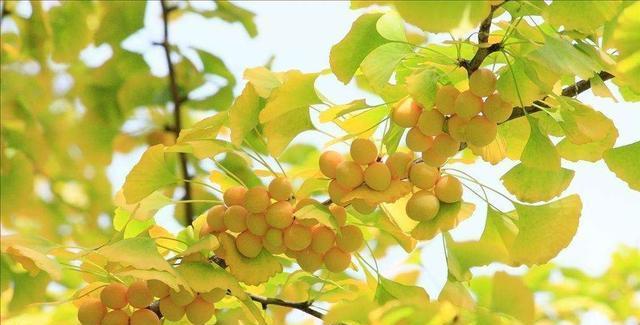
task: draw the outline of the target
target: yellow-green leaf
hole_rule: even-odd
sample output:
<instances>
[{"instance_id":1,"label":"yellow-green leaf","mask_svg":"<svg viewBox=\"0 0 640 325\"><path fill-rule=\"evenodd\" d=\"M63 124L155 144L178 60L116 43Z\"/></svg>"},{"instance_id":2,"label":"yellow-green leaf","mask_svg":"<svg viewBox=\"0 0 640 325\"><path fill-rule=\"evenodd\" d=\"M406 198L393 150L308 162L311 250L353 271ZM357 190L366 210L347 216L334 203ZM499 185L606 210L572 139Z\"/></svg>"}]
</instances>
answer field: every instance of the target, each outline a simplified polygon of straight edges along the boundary
<instances>
[{"instance_id":1,"label":"yellow-green leaf","mask_svg":"<svg viewBox=\"0 0 640 325\"><path fill-rule=\"evenodd\" d=\"M487 17L490 11L490 5L488 1L463 0L457 1L412 1L404 0L402 1L389 1L406 21L428 32L462 32L470 30L476 27L481 21Z\"/></svg>"},{"instance_id":2,"label":"yellow-green leaf","mask_svg":"<svg viewBox=\"0 0 640 325\"><path fill-rule=\"evenodd\" d=\"M275 157L279 156L295 137L302 132L314 129L313 124L310 119L309 111L305 106L305 109L292 111L280 116L276 119L272 120L264 125L264 135L267 139L267 147L270 154Z\"/></svg>"},{"instance_id":3,"label":"yellow-green leaf","mask_svg":"<svg viewBox=\"0 0 640 325\"><path fill-rule=\"evenodd\" d=\"M240 254L237 249L233 237L226 233L222 233L219 238L225 251L225 261L229 267L230 272L236 279L249 285L258 285L265 282L274 275L282 271L282 266L276 258L264 249L260 253L256 258L247 258Z\"/></svg>"},{"instance_id":4,"label":"yellow-green leaf","mask_svg":"<svg viewBox=\"0 0 640 325\"><path fill-rule=\"evenodd\" d=\"M264 108L259 114L259 120L262 124L281 119L288 113L299 110L303 110L307 111L310 105L322 102L315 91L315 81L319 74L317 73L310 73L306 74L296 70L289 70L284 77L284 83L271 94Z\"/></svg>"},{"instance_id":5,"label":"yellow-green leaf","mask_svg":"<svg viewBox=\"0 0 640 325\"><path fill-rule=\"evenodd\" d=\"M534 202L547 201L561 194L570 184L575 172L565 168L561 168L558 170L546 170L541 168L531 167L524 164L518 164L511 169L501 177L504 187L520 201L532 203Z\"/></svg>"},{"instance_id":6,"label":"yellow-green leaf","mask_svg":"<svg viewBox=\"0 0 640 325\"><path fill-rule=\"evenodd\" d=\"M105 257L108 261L122 264L124 266L131 266L137 269L147 270L151 269L168 272L174 275L174 270L164 259L158 252L155 242L152 238L144 237L134 237L136 238L123 239L102 247L95 252Z\"/></svg>"},{"instance_id":7,"label":"yellow-green leaf","mask_svg":"<svg viewBox=\"0 0 640 325\"><path fill-rule=\"evenodd\" d=\"M164 152L164 145L160 144L151 147L144 153L136 165L132 169L127 176L123 188L123 193L128 204L132 204L138 202L155 191L165 186L176 183L177 179L165 161Z\"/></svg>"},{"instance_id":8,"label":"yellow-green leaf","mask_svg":"<svg viewBox=\"0 0 640 325\"><path fill-rule=\"evenodd\" d=\"M639 33L637 32L640 27L640 3L636 2L626 7L619 17L613 36L615 46L619 52L618 62L616 66L616 78L623 82L623 84L628 85L635 93L640 93L640 78L637 77L640 75L640 61L638 58L640 39Z\"/></svg>"},{"instance_id":9,"label":"yellow-green leaf","mask_svg":"<svg viewBox=\"0 0 640 325\"><path fill-rule=\"evenodd\" d=\"M640 161L640 141L631 144L611 149L605 151L603 157L609 169L616 174L616 176L627 183L629 187L637 191L640 191L640 169L638 165Z\"/></svg>"},{"instance_id":10,"label":"yellow-green leaf","mask_svg":"<svg viewBox=\"0 0 640 325\"><path fill-rule=\"evenodd\" d=\"M258 117L261 107L261 101L256 91L252 85L248 83L229 110L229 127L231 130L231 140L234 145L239 146L241 145L245 138L258 124Z\"/></svg>"},{"instance_id":11,"label":"yellow-green leaf","mask_svg":"<svg viewBox=\"0 0 640 325\"><path fill-rule=\"evenodd\" d=\"M385 202L392 202L410 193L412 187L409 182L398 180L393 180L388 188L384 191L377 191L372 189L365 185L362 185L345 195L343 199L343 203L347 203L354 199L363 199L368 203L374 205Z\"/></svg>"},{"instance_id":12,"label":"yellow-green leaf","mask_svg":"<svg viewBox=\"0 0 640 325\"><path fill-rule=\"evenodd\" d=\"M535 308L533 294L520 277L510 275L503 271L494 273L491 300L491 308L494 312L503 313L512 316L520 321L524 324L534 324L534 316Z\"/></svg>"}]
</instances>

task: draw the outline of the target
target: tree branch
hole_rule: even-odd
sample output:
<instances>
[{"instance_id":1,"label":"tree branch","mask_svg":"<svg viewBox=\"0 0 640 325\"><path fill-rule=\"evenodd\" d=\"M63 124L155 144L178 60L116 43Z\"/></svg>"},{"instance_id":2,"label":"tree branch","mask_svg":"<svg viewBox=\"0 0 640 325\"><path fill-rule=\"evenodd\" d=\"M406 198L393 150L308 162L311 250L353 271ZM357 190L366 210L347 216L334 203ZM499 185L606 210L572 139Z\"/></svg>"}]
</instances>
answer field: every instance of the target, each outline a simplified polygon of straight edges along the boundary
<instances>
[{"instance_id":1,"label":"tree branch","mask_svg":"<svg viewBox=\"0 0 640 325\"><path fill-rule=\"evenodd\" d=\"M174 106L173 114L174 118L174 130L177 137L182 129L181 104L185 101L185 97L180 95L178 86L176 80L176 73L171 58L168 30L169 20L168 16L171 11L175 9L174 7L168 7L165 0L161 0L160 3L162 8L163 26L163 40L161 44L164 50L165 56L167 62L169 73L168 77L169 81L169 86ZM179 153L179 160L182 176L187 181L183 182L183 185L185 192L182 200L190 200L192 196L191 184L188 181L192 178L188 171L188 163L186 153ZM186 202L184 205L184 210L187 224L191 224L193 221L193 216L194 212L192 203Z\"/></svg>"},{"instance_id":2,"label":"tree branch","mask_svg":"<svg viewBox=\"0 0 640 325\"><path fill-rule=\"evenodd\" d=\"M280 306L287 307L299 310L313 316L319 319L323 319L324 314L318 311L311 309L313 301L309 301L297 303L290 302L277 298L273 298L263 297L251 294L249 294L250 298L255 301L261 304L263 309L266 309L268 305L276 305Z\"/></svg>"},{"instance_id":3,"label":"tree branch","mask_svg":"<svg viewBox=\"0 0 640 325\"><path fill-rule=\"evenodd\" d=\"M486 57L492 53L500 51L502 47L501 43L488 44L490 30L494 12L500 5L492 6L489 15L481 22L478 34L478 45L479 47L472 59L470 60L463 59L459 60L459 65L467 70L468 75L470 75L479 68Z\"/></svg>"}]
</instances>

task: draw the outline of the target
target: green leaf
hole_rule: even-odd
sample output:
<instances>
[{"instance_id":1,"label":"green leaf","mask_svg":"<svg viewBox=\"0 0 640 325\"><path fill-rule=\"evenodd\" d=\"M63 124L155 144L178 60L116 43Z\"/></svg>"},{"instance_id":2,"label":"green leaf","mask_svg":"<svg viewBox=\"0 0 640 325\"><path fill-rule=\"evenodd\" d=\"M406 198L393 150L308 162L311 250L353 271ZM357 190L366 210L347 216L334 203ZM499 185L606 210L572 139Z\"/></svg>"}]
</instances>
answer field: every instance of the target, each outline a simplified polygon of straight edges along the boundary
<instances>
[{"instance_id":1,"label":"green leaf","mask_svg":"<svg viewBox=\"0 0 640 325\"><path fill-rule=\"evenodd\" d=\"M231 141L236 146L240 146L248 134L259 124L258 117L262 107L260 98L251 83L248 83L229 110L229 127L231 131Z\"/></svg>"},{"instance_id":2,"label":"green leaf","mask_svg":"<svg viewBox=\"0 0 640 325\"><path fill-rule=\"evenodd\" d=\"M44 302L46 298L46 289L50 282L49 276L45 273L42 272L35 276L31 276L27 273L18 273L13 275L14 286L13 291L13 295L8 305L8 311L11 313L18 313L24 310L29 305L35 303Z\"/></svg>"},{"instance_id":3,"label":"green leaf","mask_svg":"<svg viewBox=\"0 0 640 325\"><path fill-rule=\"evenodd\" d=\"M426 69L416 73L415 73L406 78L407 87L408 91L412 98L422 105L426 110L430 110L434 106L437 87L437 83L439 76L436 70L432 69Z\"/></svg>"},{"instance_id":4,"label":"green leaf","mask_svg":"<svg viewBox=\"0 0 640 325\"><path fill-rule=\"evenodd\" d=\"M290 70L285 75L284 83L271 94L264 108L259 115L259 121L262 123L267 123L271 121L282 119L285 114L295 111L303 110L307 112L310 105L322 102L316 93L314 84L319 74L315 73L305 74L297 70Z\"/></svg>"},{"instance_id":5,"label":"green leaf","mask_svg":"<svg viewBox=\"0 0 640 325\"><path fill-rule=\"evenodd\" d=\"M200 49L196 49L196 53L197 52L202 62L203 66L203 71L208 74L213 74L225 78L227 81L227 85L233 86L236 82L235 77L222 60L218 57L210 53Z\"/></svg>"},{"instance_id":6,"label":"green leaf","mask_svg":"<svg viewBox=\"0 0 640 325\"><path fill-rule=\"evenodd\" d=\"M565 97L559 97L560 102L559 112L562 119L559 123L569 140L573 143L578 145L600 141L607 137L611 130L615 127L612 121L602 113L594 109L571 98Z\"/></svg>"},{"instance_id":7,"label":"green leaf","mask_svg":"<svg viewBox=\"0 0 640 325\"><path fill-rule=\"evenodd\" d=\"M606 137L601 140L584 144L573 144L567 137L559 142L556 147L562 158L575 162L581 160L595 162L603 158L604 152L613 147L618 137L618 131L613 125Z\"/></svg>"},{"instance_id":8,"label":"green leaf","mask_svg":"<svg viewBox=\"0 0 640 325\"><path fill-rule=\"evenodd\" d=\"M335 218L331 213L328 208L328 207L318 202L314 202L316 203L309 204L296 211L295 214L296 219L314 219L330 228L335 230L339 228L338 224Z\"/></svg>"},{"instance_id":9,"label":"green leaf","mask_svg":"<svg viewBox=\"0 0 640 325\"><path fill-rule=\"evenodd\" d=\"M225 21L230 22L240 22L251 38L255 37L258 34L257 27L254 21L255 14L252 12L238 6L227 0L215 0L217 6L216 10L206 16L213 17L217 17Z\"/></svg>"},{"instance_id":10,"label":"green leaf","mask_svg":"<svg viewBox=\"0 0 640 325\"><path fill-rule=\"evenodd\" d=\"M176 256L187 256L191 254L196 253L203 251L208 252L214 251L219 248L220 244L216 236L211 234L207 234L203 238L189 246L186 250Z\"/></svg>"},{"instance_id":11,"label":"green leaf","mask_svg":"<svg viewBox=\"0 0 640 325\"><path fill-rule=\"evenodd\" d=\"M389 43L380 46L370 52L362 62L360 68L374 90L381 89L387 85L398 64L407 56L413 52L411 45L400 43Z\"/></svg>"},{"instance_id":12,"label":"green leaf","mask_svg":"<svg viewBox=\"0 0 640 325\"><path fill-rule=\"evenodd\" d=\"M42 251L22 245L16 244L9 244L9 246L3 248L3 251L13 257L21 259L27 259L32 262L36 269L23 264L23 267L29 271L30 276L35 276L40 273L39 270L46 272L52 279L59 281L62 277L62 268L57 261L47 256L46 251Z\"/></svg>"},{"instance_id":13,"label":"green leaf","mask_svg":"<svg viewBox=\"0 0 640 325\"><path fill-rule=\"evenodd\" d=\"M376 223L376 227L381 231L389 235L395 239L398 243L407 253L411 252L415 249L417 242L414 238L410 236L406 233L397 225L392 221L392 217L387 216L388 209L382 208L385 214L379 217ZM398 216L394 215L393 220L397 217Z\"/></svg>"},{"instance_id":14,"label":"green leaf","mask_svg":"<svg viewBox=\"0 0 640 325\"><path fill-rule=\"evenodd\" d=\"M549 170L541 168L531 167L524 164L518 164L511 169L501 177L504 187L520 201L532 203L534 202L547 201L561 194L571 184L575 171L564 168L557 170Z\"/></svg>"},{"instance_id":15,"label":"green leaf","mask_svg":"<svg viewBox=\"0 0 640 325\"><path fill-rule=\"evenodd\" d=\"M500 70L496 86L498 92L503 99L515 106L521 106L520 97L522 100L522 105L529 106L535 101L547 94L535 83L530 79L526 72L527 68L526 69L527 64L524 59L518 59L511 61L511 69L507 66Z\"/></svg>"},{"instance_id":16,"label":"green leaf","mask_svg":"<svg viewBox=\"0 0 640 325\"><path fill-rule=\"evenodd\" d=\"M136 203L162 187L176 183L177 179L167 165L164 155L164 146L160 144L151 147L147 149L138 162L132 169L127 176L123 188L123 193L128 204Z\"/></svg>"},{"instance_id":17,"label":"green leaf","mask_svg":"<svg viewBox=\"0 0 640 325\"><path fill-rule=\"evenodd\" d=\"M640 75L640 60L638 60L638 55L640 48L640 34L637 32L640 27L640 3L633 3L624 9L618 19L618 23L613 34L613 42L619 53L618 62L616 66L616 79L629 87L636 93L640 93L640 78L637 77Z\"/></svg>"},{"instance_id":18,"label":"green leaf","mask_svg":"<svg viewBox=\"0 0 640 325\"><path fill-rule=\"evenodd\" d=\"M455 203L441 203L438 213L434 218L428 221L419 222L411 232L411 234L415 239L422 240L428 240L432 239L441 232L447 231L456 227L461 222L465 220L471 216L475 209L475 205L467 202L457 202Z\"/></svg>"},{"instance_id":19,"label":"green leaf","mask_svg":"<svg viewBox=\"0 0 640 325\"><path fill-rule=\"evenodd\" d=\"M93 4L88 2L79 2L65 2L58 6L51 8L49 15L52 32L53 50L52 57L55 61L62 62L68 62L72 61L78 57L80 51L87 46L91 39L90 29L88 25L88 16L93 10Z\"/></svg>"},{"instance_id":20,"label":"green leaf","mask_svg":"<svg viewBox=\"0 0 640 325\"><path fill-rule=\"evenodd\" d=\"M571 45L571 43L559 38L545 35L545 44L541 47L529 54L528 58L558 73L578 76L583 79L589 79L603 68L601 65L586 54Z\"/></svg>"},{"instance_id":21,"label":"green leaf","mask_svg":"<svg viewBox=\"0 0 640 325\"><path fill-rule=\"evenodd\" d=\"M491 300L491 309L496 312L510 315L519 320L524 324L533 324L535 317L535 307L533 294L520 277L510 275L504 272L496 272L493 278L493 282Z\"/></svg>"},{"instance_id":22,"label":"green leaf","mask_svg":"<svg viewBox=\"0 0 640 325\"><path fill-rule=\"evenodd\" d=\"M130 266L137 269L147 270L152 269L160 271L165 271L174 274L174 270L159 253L153 239L146 237L137 237L120 240L100 248L96 252L105 257L108 261L122 264L124 266Z\"/></svg>"},{"instance_id":23,"label":"green leaf","mask_svg":"<svg viewBox=\"0 0 640 325\"><path fill-rule=\"evenodd\" d=\"M394 300L398 300L406 302L425 302L431 300L424 288L416 286L406 285L393 281L384 277L380 276L375 295L375 298L379 305L383 305L388 302Z\"/></svg>"},{"instance_id":24,"label":"green leaf","mask_svg":"<svg viewBox=\"0 0 640 325\"><path fill-rule=\"evenodd\" d=\"M386 133L384 135L382 141L387 154L389 155L395 153L404 134L405 129L401 127L395 123L390 123Z\"/></svg>"},{"instance_id":25,"label":"green leaf","mask_svg":"<svg viewBox=\"0 0 640 325\"><path fill-rule=\"evenodd\" d=\"M321 123L325 123L330 122L349 113L356 111L365 109L369 107L364 99L358 99L360 100L355 100L348 103L332 106L325 110L320 113L319 119Z\"/></svg>"},{"instance_id":26,"label":"green leaf","mask_svg":"<svg viewBox=\"0 0 640 325\"><path fill-rule=\"evenodd\" d=\"M31 161L22 152L18 151L13 157L6 157L3 151L2 160L0 183L0 187L2 194L0 197L0 202L2 206L2 217L9 216L17 211L22 207L26 206L28 201L33 197L34 191L34 171ZM2 135L5 139L5 130L3 124L3 130Z\"/></svg>"},{"instance_id":27,"label":"green leaf","mask_svg":"<svg viewBox=\"0 0 640 325\"><path fill-rule=\"evenodd\" d=\"M264 98L268 98L272 92L274 90L282 85L283 81L283 74L278 74L271 71L264 67L255 67L257 68L246 69L244 72L244 79L248 80L253 86L255 90L259 96Z\"/></svg>"},{"instance_id":28,"label":"green leaf","mask_svg":"<svg viewBox=\"0 0 640 325\"><path fill-rule=\"evenodd\" d=\"M300 110L291 111L272 120L264 125L264 135L267 140L267 147L270 154L275 157L279 156L294 138L299 134L305 131L315 129L311 121L308 109Z\"/></svg>"},{"instance_id":29,"label":"green leaf","mask_svg":"<svg viewBox=\"0 0 640 325\"><path fill-rule=\"evenodd\" d=\"M426 31L436 33L453 31L458 32L468 31L476 27L481 21L487 17L490 11L490 5L488 1L475 1L471 0L451 1L389 1L406 21Z\"/></svg>"},{"instance_id":30,"label":"green leaf","mask_svg":"<svg viewBox=\"0 0 640 325\"><path fill-rule=\"evenodd\" d=\"M98 4L102 7L102 17L100 21L100 25L95 34L94 39L96 44L100 44L106 42L115 47L119 47L121 42L134 32L140 29L144 26L144 19L146 8L146 2L133 2L133 3L118 1L113 1L109 2L102 2Z\"/></svg>"},{"instance_id":31,"label":"green leaf","mask_svg":"<svg viewBox=\"0 0 640 325\"><path fill-rule=\"evenodd\" d=\"M638 168L638 163L640 160L640 141L631 144L611 149L605 151L603 157L609 169L616 174L616 176L627 183L629 187L637 191L640 191L640 168Z\"/></svg>"},{"instance_id":32,"label":"green leaf","mask_svg":"<svg viewBox=\"0 0 640 325\"><path fill-rule=\"evenodd\" d=\"M234 175L242 181L246 186L250 188L258 185L262 185L261 181L256 175L248 161L238 154L234 152L227 152L224 159L219 162L225 169Z\"/></svg>"},{"instance_id":33,"label":"green leaf","mask_svg":"<svg viewBox=\"0 0 640 325\"><path fill-rule=\"evenodd\" d=\"M136 108L143 106L147 106L163 105L170 100L166 79L152 76L146 70L138 73L129 75L118 90L117 95L118 105L127 112L131 112Z\"/></svg>"},{"instance_id":34,"label":"green leaf","mask_svg":"<svg viewBox=\"0 0 640 325\"><path fill-rule=\"evenodd\" d=\"M407 42L407 39L405 29L405 23L401 16L397 12L391 11L381 16L376 23L376 29L379 34L386 39L390 41Z\"/></svg>"},{"instance_id":35,"label":"green leaf","mask_svg":"<svg viewBox=\"0 0 640 325\"><path fill-rule=\"evenodd\" d=\"M183 280L187 283L188 287L197 292L208 292L214 289L219 288L227 290L230 290L231 294L239 298L245 298L246 294L238 282L233 276L217 265L213 263L197 262L190 262L184 263L175 268L177 272Z\"/></svg>"},{"instance_id":36,"label":"green leaf","mask_svg":"<svg viewBox=\"0 0 640 325\"><path fill-rule=\"evenodd\" d=\"M545 8L544 15L553 26L557 28L563 26L566 31L574 30L589 35L592 33L606 22L614 17L618 11L621 1L575 1L562 0L555 1Z\"/></svg>"}]
</instances>

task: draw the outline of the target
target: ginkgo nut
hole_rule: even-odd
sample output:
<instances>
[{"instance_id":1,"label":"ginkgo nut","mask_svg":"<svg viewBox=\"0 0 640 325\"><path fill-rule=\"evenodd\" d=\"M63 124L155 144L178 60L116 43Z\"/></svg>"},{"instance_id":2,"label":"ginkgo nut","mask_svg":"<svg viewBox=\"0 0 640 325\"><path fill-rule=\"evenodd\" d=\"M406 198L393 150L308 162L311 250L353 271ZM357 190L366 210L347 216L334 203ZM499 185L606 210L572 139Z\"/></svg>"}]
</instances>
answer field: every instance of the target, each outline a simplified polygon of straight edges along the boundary
<instances>
[{"instance_id":1,"label":"ginkgo nut","mask_svg":"<svg viewBox=\"0 0 640 325\"><path fill-rule=\"evenodd\" d=\"M426 150L430 148L433 144L433 137L425 135L416 127L409 129L405 139L407 147L411 150L415 152L421 152Z\"/></svg>"},{"instance_id":2,"label":"ginkgo nut","mask_svg":"<svg viewBox=\"0 0 640 325\"><path fill-rule=\"evenodd\" d=\"M395 152L388 157L385 163L390 169L392 179L403 179L407 177L409 168L411 162L414 158L413 154L402 152Z\"/></svg>"},{"instance_id":3,"label":"ginkgo nut","mask_svg":"<svg viewBox=\"0 0 640 325\"><path fill-rule=\"evenodd\" d=\"M460 93L458 89L451 85L446 85L439 88L436 93L435 104L436 109L445 115L449 115L454 114L455 110L454 104L456 99Z\"/></svg>"},{"instance_id":4,"label":"ginkgo nut","mask_svg":"<svg viewBox=\"0 0 640 325\"><path fill-rule=\"evenodd\" d=\"M239 252L244 256L248 258L253 258L259 255L259 254L262 249L262 238L253 234L248 231L244 231L237 236L235 240L236 246Z\"/></svg>"},{"instance_id":5,"label":"ginkgo nut","mask_svg":"<svg viewBox=\"0 0 640 325\"><path fill-rule=\"evenodd\" d=\"M422 190L412 195L412 197L407 201L406 208L406 212L408 217L414 220L419 221L428 221L432 219L437 215L440 206L440 202L436 196L430 192L425 190Z\"/></svg>"},{"instance_id":6,"label":"ginkgo nut","mask_svg":"<svg viewBox=\"0 0 640 325\"><path fill-rule=\"evenodd\" d=\"M223 200L226 206L241 205L244 203L244 197L247 191L246 187L240 186L236 186L234 187L228 188L223 194Z\"/></svg>"},{"instance_id":7,"label":"ginkgo nut","mask_svg":"<svg viewBox=\"0 0 640 325\"><path fill-rule=\"evenodd\" d=\"M325 226L317 226L312 229L312 240L310 245L310 249L319 254L323 254L333 246L335 241L335 232L329 228Z\"/></svg>"},{"instance_id":8,"label":"ginkgo nut","mask_svg":"<svg viewBox=\"0 0 640 325\"><path fill-rule=\"evenodd\" d=\"M476 116L470 120L465 129L465 137L468 143L474 146L481 147L485 146L491 143L495 138L497 134L497 124L491 121L483 116Z\"/></svg>"},{"instance_id":9,"label":"ginkgo nut","mask_svg":"<svg viewBox=\"0 0 640 325\"><path fill-rule=\"evenodd\" d=\"M321 154L319 158L319 166L320 170L326 177L331 178L336 178L336 169L339 164L344 161L344 157L339 153L335 151L326 151Z\"/></svg>"},{"instance_id":10,"label":"ginkgo nut","mask_svg":"<svg viewBox=\"0 0 640 325\"><path fill-rule=\"evenodd\" d=\"M311 230L307 227L297 224L292 224L291 226L284 230L284 245L289 249L294 251L298 251L302 250L306 248L311 244L312 236Z\"/></svg>"},{"instance_id":11,"label":"ginkgo nut","mask_svg":"<svg viewBox=\"0 0 640 325\"><path fill-rule=\"evenodd\" d=\"M355 162L351 161L344 161L337 166L336 173L336 180L343 188L352 189L362 184L364 180L364 176L363 171L360 165Z\"/></svg>"},{"instance_id":12,"label":"ginkgo nut","mask_svg":"<svg viewBox=\"0 0 640 325\"><path fill-rule=\"evenodd\" d=\"M293 193L293 189L291 184L287 178L283 177L275 177L270 183L268 189L270 197L278 201L284 201L289 199Z\"/></svg>"},{"instance_id":13,"label":"ginkgo nut","mask_svg":"<svg viewBox=\"0 0 640 325\"><path fill-rule=\"evenodd\" d=\"M159 309L165 319L172 321L178 321L184 317L185 311L185 307L178 305L169 297L165 297L159 300Z\"/></svg>"},{"instance_id":14,"label":"ginkgo nut","mask_svg":"<svg viewBox=\"0 0 640 325\"><path fill-rule=\"evenodd\" d=\"M271 205L267 210L265 216L266 221L269 226L276 228L283 229L289 226L293 221L293 206L287 201L280 201Z\"/></svg>"},{"instance_id":15,"label":"ginkgo nut","mask_svg":"<svg viewBox=\"0 0 640 325\"><path fill-rule=\"evenodd\" d=\"M455 177L450 175L445 175L440 178L436 184L435 189L435 194L441 202L452 203L460 201L462 194L462 185L459 180Z\"/></svg>"},{"instance_id":16,"label":"ginkgo nut","mask_svg":"<svg viewBox=\"0 0 640 325\"><path fill-rule=\"evenodd\" d=\"M481 97L486 97L490 95L495 91L497 79L493 72L490 69L480 68L475 71L470 75L469 80L469 90L475 95Z\"/></svg>"},{"instance_id":17,"label":"ginkgo nut","mask_svg":"<svg viewBox=\"0 0 640 325\"><path fill-rule=\"evenodd\" d=\"M125 311L120 309L116 309L108 312L104 315L104 317L100 323L100 325L128 325L129 323L129 316Z\"/></svg>"},{"instance_id":18,"label":"ginkgo nut","mask_svg":"<svg viewBox=\"0 0 640 325\"><path fill-rule=\"evenodd\" d=\"M246 219L246 223L248 231L257 236L262 236L265 234L269 227L263 214L249 214Z\"/></svg>"},{"instance_id":19,"label":"ginkgo nut","mask_svg":"<svg viewBox=\"0 0 640 325\"><path fill-rule=\"evenodd\" d=\"M415 186L422 189L429 189L433 187L438 179L440 175L439 169L428 165L424 163L419 163L412 166L409 173L409 181Z\"/></svg>"},{"instance_id":20,"label":"ginkgo nut","mask_svg":"<svg viewBox=\"0 0 640 325\"><path fill-rule=\"evenodd\" d=\"M414 100L410 98L406 98L394 106L392 112L391 116L391 120L396 124L404 128L408 128L412 127L416 125L422 110Z\"/></svg>"},{"instance_id":21,"label":"ginkgo nut","mask_svg":"<svg viewBox=\"0 0 640 325\"><path fill-rule=\"evenodd\" d=\"M366 200L358 198L351 201L351 206L358 212L365 215L371 214L376 209L377 205L368 203Z\"/></svg>"},{"instance_id":22,"label":"ginkgo nut","mask_svg":"<svg viewBox=\"0 0 640 325\"><path fill-rule=\"evenodd\" d=\"M100 296L102 303L107 307L113 309L119 309L123 308L128 304L127 297L127 287L120 283L111 283L102 289Z\"/></svg>"},{"instance_id":23,"label":"ginkgo nut","mask_svg":"<svg viewBox=\"0 0 640 325\"><path fill-rule=\"evenodd\" d=\"M126 296L129 303L132 307L139 308L145 308L150 305L153 301L153 295L147 285L145 281L136 281L129 286Z\"/></svg>"},{"instance_id":24,"label":"ginkgo nut","mask_svg":"<svg viewBox=\"0 0 640 325\"><path fill-rule=\"evenodd\" d=\"M375 161L378 154L376 145L370 139L357 138L351 143L350 150L350 154L354 162L361 165L367 165Z\"/></svg>"},{"instance_id":25,"label":"ginkgo nut","mask_svg":"<svg viewBox=\"0 0 640 325\"><path fill-rule=\"evenodd\" d=\"M346 252L353 252L358 250L362 246L363 242L363 235L361 230L357 226L351 225L347 225L340 228L340 232L336 234L335 242L337 247Z\"/></svg>"},{"instance_id":26,"label":"ginkgo nut","mask_svg":"<svg viewBox=\"0 0 640 325\"><path fill-rule=\"evenodd\" d=\"M234 205L227 208L223 216L225 227L229 230L233 232L241 232L246 230L246 218L249 212L242 206L238 205Z\"/></svg>"},{"instance_id":27,"label":"ginkgo nut","mask_svg":"<svg viewBox=\"0 0 640 325\"><path fill-rule=\"evenodd\" d=\"M421 114L419 118L417 123L417 127L422 134L429 136L435 136L443 132L443 127L445 119L443 115L440 111L433 109L429 110L424 110Z\"/></svg>"},{"instance_id":28,"label":"ginkgo nut","mask_svg":"<svg viewBox=\"0 0 640 325\"><path fill-rule=\"evenodd\" d=\"M351 262L351 258L350 254L345 252L341 250L337 247L333 247L327 251L323 257L324 264L329 271L336 273L341 272L347 269Z\"/></svg>"},{"instance_id":29,"label":"ginkgo nut","mask_svg":"<svg viewBox=\"0 0 640 325\"><path fill-rule=\"evenodd\" d=\"M467 90L463 92L456 98L455 104L455 113L459 116L463 118L469 119L477 115L482 111L483 103L482 98L479 97Z\"/></svg>"},{"instance_id":30,"label":"ginkgo nut","mask_svg":"<svg viewBox=\"0 0 640 325\"><path fill-rule=\"evenodd\" d=\"M107 312L105 305L98 299L94 298L85 298L80 305L78 309L77 317L79 322L83 325L92 325L99 324Z\"/></svg>"},{"instance_id":31,"label":"ginkgo nut","mask_svg":"<svg viewBox=\"0 0 640 325\"><path fill-rule=\"evenodd\" d=\"M154 279L152 279L147 281L147 286L153 295L155 297L159 298L163 298L169 295L170 293L170 287L161 281Z\"/></svg>"},{"instance_id":32,"label":"ginkgo nut","mask_svg":"<svg viewBox=\"0 0 640 325\"><path fill-rule=\"evenodd\" d=\"M390 186L391 182L391 173L388 167L383 163L379 162L375 162L366 167L364 174L364 180L367 186L374 190L379 191L385 191Z\"/></svg>"},{"instance_id":33,"label":"ginkgo nut","mask_svg":"<svg viewBox=\"0 0 640 325\"><path fill-rule=\"evenodd\" d=\"M130 325L160 325L160 320L158 316L154 312L149 309L138 309L131 314L130 321Z\"/></svg>"},{"instance_id":34,"label":"ginkgo nut","mask_svg":"<svg viewBox=\"0 0 640 325\"><path fill-rule=\"evenodd\" d=\"M214 304L210 303L199 297L197 297L193 302L186 306L185 311L188 320L194 324L199 325L204 324L211 319L215 312Z\"/></svg>"}]
</instances>

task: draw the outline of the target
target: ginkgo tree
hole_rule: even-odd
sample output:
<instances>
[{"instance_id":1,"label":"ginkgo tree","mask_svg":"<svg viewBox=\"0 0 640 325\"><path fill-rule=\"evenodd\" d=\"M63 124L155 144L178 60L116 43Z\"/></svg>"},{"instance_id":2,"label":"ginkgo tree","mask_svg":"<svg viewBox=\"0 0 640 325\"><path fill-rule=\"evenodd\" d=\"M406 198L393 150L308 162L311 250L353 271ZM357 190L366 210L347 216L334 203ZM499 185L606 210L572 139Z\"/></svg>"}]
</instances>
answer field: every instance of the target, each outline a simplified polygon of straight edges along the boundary
<instances>
[{"instance_id":1,"label":"ginkgo tree","mask_svg":"<svg viewBox=\"0 0 640 325\"><path fill-rule=\"evenodd\" d=\"M228 2L218 0L214 9L199 7L198 3L161 1L156 3L164 38L154 43L162 49L169 73L163 78L153 76L139 54L125 50L120 43L143 26L144 2L64 3L47 9L33 1L28 19L13 12L15 3L3 3L3 20L12 17L18 33L3 33L2 226L17 233L2 238L3 319L35 321L43 303L56 303L52 323L131 324L287 323L292 310L330 324L437 324L456 323L503 324L579 320L580 312L598 307L613 321L639 320L638 250L629 247L619 252L607 274L594 279L574 269L547 264L571 243L579 224L583 204L578 194L564 194L575 174L562 161L602 161L631 190L640 191L640 143L617 144L618 130L611 119L576 96L586 91L613 99L611 87L616 87L626 102L640 99L640 27L640 2L611 1L353 1L353 9L367 8L329 53L329 70L310 73L293 70L278 72L266 66L245 69L242 89L234 99L235 78L220 59L200 49L190 49L199 62L169 40L171 21L188 12L242 24L251 37L257 33L251 13ZM418 271L389 278L381 274L377 261L396 245L406 252L406 264L420 264L420 243L442 239L448 276L439 297L432 297L417 283ZM143 139L148 146L109 205L109 186L104 175L112 150L129 151ZM351 84L379 99L375 104L359 98L338 105L316 87L317 78L330 75L345 85ZM452 163L473 164L482 159L494 166L508 159L516 163L500 178L507 192L503 194ZM479 240L457 241L449 233L479 210L463 198L470 195L487 203L486 220ZM114 51L111 58L97 67L73 61L86 46L105 43ZM532 268L522 277L499 271L490 277L474 277L470 269L495 263ZM160 125L137 136L122 130L134 112L143 112ZM172 205L183 230L172 234L154 218L159 210ZM226 85L204 99L192 95L211 75L226 79ZM331 137L323 148L291 142L303 132ZM78 82L57 94L46 86L62 74L71 74ZM550 306L538 309L533 292L551 292ZM110 230L97 227L97 215L109 209ZM50 187L54 201L36 192L38 181ZM68 295L50 294L49 283L64 287ZM51 223L75 227L72 231L49 228ZM77 101L85 110L63 113ZM46 209L55 222L36 217ZM603 282L607 289L579 290ZM569 289L551 279L560 273ZM33 223L48 229L36 237ZM83 215L86 223L74 225L75 214ZM198 121L193 113L199 110L209 113ZM30 75L28 65L35 63L40 70ZM47 136L54 136L55 146L46 146ZM497 193L500 205L488 198ZM79 136L63 134L69 128ZM78 167L68 172L65 163Z\"/></svg>"}]
</instances>

